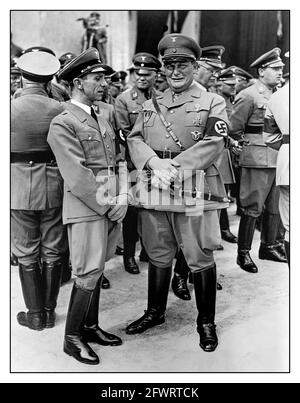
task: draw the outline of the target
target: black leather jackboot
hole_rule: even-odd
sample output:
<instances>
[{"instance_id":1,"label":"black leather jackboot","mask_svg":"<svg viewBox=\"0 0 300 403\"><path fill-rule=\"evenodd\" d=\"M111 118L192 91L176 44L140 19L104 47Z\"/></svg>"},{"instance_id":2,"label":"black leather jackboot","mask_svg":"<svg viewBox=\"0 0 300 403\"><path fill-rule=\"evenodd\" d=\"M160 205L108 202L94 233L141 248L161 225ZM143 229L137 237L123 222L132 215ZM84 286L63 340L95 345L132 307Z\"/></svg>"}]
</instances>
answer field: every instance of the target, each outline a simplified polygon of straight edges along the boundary
<instances>
[{"instance_id":1,"label":"black leather jackboot","mask_svg":"<svg viewBox=\"0 0 300 403\"><path fill-rule=\"evenodd\" d=\"M233 234L231 233L229 224L229 220L228 216L227 209L221 209L220 214L219 222L220 224L221 234L221 238L226 241L230 243L237 243L237 237Z\"/></svg>"},{"instance_id":2,"label":"black leather jackboot","mask_svg":"<svg viewBox=\"0 0 300 403\"><path fill-rule=\"evenodd\" d=\"M191 296L187 285L187 281L190 270L185 259L182 251L180 250L177 255L177 259L175 264L173 277L171 282L171 286L174 293L177 297L183 300L190 300Z\"/></svg>"},{"instance_id":3,"label":"black leather jackboot","mask_svg":"<svg viewBox=\"0 0 300 403\"><path fill-rule=\"evenodd\" d=\"M244 270L251 273L257 273L258 269L251 257L249 252L251 249L252 242L254 234L256 222L256 218L246 215L242 214L240 221L239 227L238 238L238 249L237 264Z\"/></svg>"},{"instance_id":4,"label":"black leather jackboot","mask_svg":"<svg viewBox=\"0 0 300 403\"><path fill-rule=\"evenodd\" d=\"M57 303L57 299L60 287L63 267L62 261L57 261L55 262L43 262L42 269L42 279L44 294L44 300L45 322L45 327L50 328L54 327L56 317L55 310Z\"/></svg>"},{"instance_id":5,"label":"black leather jackboot","mask_svg":"<svg viewBox=\"0 0 300 403\"><path fill-rule=\"evenodd\" d=\"M279 214L272 214L265 210L263 214L262 221L261 238L261 242L259 250L259 258L261 259L274 261L281 262L287 262L284 249L280 248L278 242L278 237L281 225L281 220Z\"/></svg>"},{"instance_id":6,"label":"black leather jackboot","mask_svg":"<svg viewBox=\"0 0 300 403\"><path fill-rule=\"evenodd\" d=\"M44 317L44 309L43 311L44 303L42 281L40 267L39 262L37 262L27 265L19 264L19 273L22 289L25 304L29 312L19 312L17 315L17 320L20 325L25 326L33 330L43 330L45 326Z\"/></svg>"},{"instance_id":7,"label":"black leather jackboot","mask_svg":"<svg viewBox=\"0 0 300 403\"><path fill-rule=\"evenodd\" d=\"M148 271L148 305L147 309L142 317L134 322L127 326L126 331L127 334L134 334L141 333L154 326L161 324L165 322L165 310L166 310L168 294L170 283L172 269L171 267L165 268L159 268L155 266L150 263Z\"/></svg>"},{"instance_id":8,"label":"black leather jackboot","mask_svg":"<svg viewBox=\"0 0 300 403\"><path fill-rule=\"evenodd\" d=\"M64 346L63 349L65 353L73 357L80 362L87 364L94 365L99 364L100 360L96 353L92 349L83 339L83 328L90 305L92 297L93 291L87 290L80 288L74 283L70 299L66 322L64 342Z\"/></svg>"},{"instance_id":9,"label":"black leather jackboot","mask_svg":"<svg viewBox=\"0 0 300 403\"><path fill-rule=\"evenodd\" d=\"M197 330L200 336L200 347L207 352L211 352L215 350L218 344L218 340L215 329L216 327L214 322L215 318L216 292L216 265L213 265L193 273L194 281L194 286L196 305L198 310L197 325Z\"/></svg>"},{"instance_id":10,"label":"black leather jackboot","mask_svg":"<svg viewBox=\"0 0 300 403\"><path fill-rule=\"evenodd\" d=\"M117 346L122 344L122 341L119 337L104 331L99 326L98 318L99 314L99 302L100 296L101 282L103 278L103 274L99 279L93 292L90 305L87 314L83 328L83 338L85 342L94 342L101 345L108 346Z\"/></svg>"}]
</instances>

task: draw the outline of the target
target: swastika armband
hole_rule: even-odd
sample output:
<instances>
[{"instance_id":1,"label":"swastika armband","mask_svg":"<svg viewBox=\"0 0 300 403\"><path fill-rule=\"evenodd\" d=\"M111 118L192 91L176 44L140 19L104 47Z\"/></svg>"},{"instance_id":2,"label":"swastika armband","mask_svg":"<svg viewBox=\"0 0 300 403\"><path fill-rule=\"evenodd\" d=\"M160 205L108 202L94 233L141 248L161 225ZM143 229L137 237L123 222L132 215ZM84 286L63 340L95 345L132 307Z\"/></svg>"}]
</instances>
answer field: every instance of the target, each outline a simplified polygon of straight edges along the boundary
<instances>
[{"instance_id":1,"label":"swastika armband","mask_svg":"<svg viewBox=\"0 0 300 403\"><path fill-rule=\"evenodd\" d=\"M213 117L214 118L208 118L207 121L206 125L205 134L210 135L223 137L227 137L228 135L228 126L226 122L224 120Z\"/></svg>"}]
</instances>

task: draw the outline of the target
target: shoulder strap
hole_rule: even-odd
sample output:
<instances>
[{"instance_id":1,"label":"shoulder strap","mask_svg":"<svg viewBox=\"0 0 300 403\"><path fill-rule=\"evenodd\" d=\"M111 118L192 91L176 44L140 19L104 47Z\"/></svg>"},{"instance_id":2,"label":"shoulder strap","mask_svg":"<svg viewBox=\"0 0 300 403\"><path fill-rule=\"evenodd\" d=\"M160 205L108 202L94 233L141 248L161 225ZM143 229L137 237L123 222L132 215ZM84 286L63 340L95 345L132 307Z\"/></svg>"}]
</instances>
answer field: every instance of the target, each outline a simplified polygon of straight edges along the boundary
<instances>
[{"instance_id":1,"label":"shoulder strap","mask_svg":"<svg viewBox=\"0 0 300 403\"><path fill-rule=\"evenodd\" d=\"M171 128L171 124L168 122L167 122L162 113L157 102L156 97L153 93L152 100L153 104L156 111L163 124L170 135L172 139L177 145L180 149L182 151L186 150L180 141Z\"/></svg>"}]
</instances>

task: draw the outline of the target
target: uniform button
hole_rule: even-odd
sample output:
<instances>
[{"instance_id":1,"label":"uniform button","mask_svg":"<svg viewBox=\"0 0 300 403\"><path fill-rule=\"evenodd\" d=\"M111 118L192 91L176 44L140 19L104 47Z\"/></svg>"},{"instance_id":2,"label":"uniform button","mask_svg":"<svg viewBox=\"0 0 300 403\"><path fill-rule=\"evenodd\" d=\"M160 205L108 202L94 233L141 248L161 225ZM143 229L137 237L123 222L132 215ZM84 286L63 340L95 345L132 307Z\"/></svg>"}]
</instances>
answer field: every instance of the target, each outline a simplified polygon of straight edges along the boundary
<instances>
[{"instance_id":1,"label":"uniform button","mask_svg":"<svg viewBox=\"0 0 300 403\"><path fill-rule=\"evenodd\" d=\"M29 161L29 165L33 165L35 163L33 161Z\"/></svg>"},{"instance_id":2,"label":"uniform button","mask_svg":"<svg viewBox=\"0 0 300 403\"><path fill-rule=\"evenodd\" d=\"M111 147L107 144L106 146L108 150L110 148Z\"/></svg>"},{"instance_id":3,"label":"uniform button","mask_svg":"<svg viewBox=\"0 0 300 403\"><path fill-rule=\"evenodd\" d=\"M103 138L106 138L106 134L103 134Z\"/></svg>"},{"instance_id":4,"label":"uniform button","mask_svg":"<svg viewBox=\"0 0 300 403\"><path fill-rule=\"evenodd\" d=\"M171 110L170 113L173 114L174 112L174 110Z\"/></svg>"},{"instance_id":5,"label":"uniform button","mask_svg":"<svg viewBox=\"0 0 300 403\"><path fill-rule=\"evenodd\" d=\"M90 136L88 136L88 140L91 140L93 138Z\"/></svg>"}]
</instances>

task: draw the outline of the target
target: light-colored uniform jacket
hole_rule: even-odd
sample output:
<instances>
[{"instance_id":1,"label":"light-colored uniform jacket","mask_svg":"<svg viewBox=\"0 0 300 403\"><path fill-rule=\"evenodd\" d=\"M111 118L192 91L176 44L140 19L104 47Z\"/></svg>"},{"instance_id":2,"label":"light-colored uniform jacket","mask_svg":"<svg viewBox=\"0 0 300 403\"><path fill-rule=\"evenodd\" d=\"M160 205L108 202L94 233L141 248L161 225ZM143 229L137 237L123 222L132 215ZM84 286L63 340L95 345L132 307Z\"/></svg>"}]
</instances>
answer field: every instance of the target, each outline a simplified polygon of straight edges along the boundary
<instances>
[{"instance_id":1,"label":"light-colored uniform jacket","mask_svg":"<svg viewBox=\"0 0 300 403\"><path fill-rule=\"evenodd\" d=\"M119 183L116 189L117 193L122 193L127 192L127 172L126 163L118 158L119 156L116 149L115 134L112 128L108 122L98 116L98 123L86 112L78 106L71 103L65 103L65 110L52 121L49 132L48 141L56 157L57 162L64 181L63 220L64 224L102 219L103 215L107 212L110 207L106 202L101 203L101 199L106 200L102 192L101 184L96 178L99 172L108 172L107 167L119 168ZM118 178L112 175L108 180L113 182Z\"/></svg>"}]
</instances>

